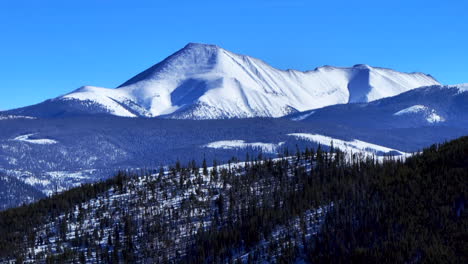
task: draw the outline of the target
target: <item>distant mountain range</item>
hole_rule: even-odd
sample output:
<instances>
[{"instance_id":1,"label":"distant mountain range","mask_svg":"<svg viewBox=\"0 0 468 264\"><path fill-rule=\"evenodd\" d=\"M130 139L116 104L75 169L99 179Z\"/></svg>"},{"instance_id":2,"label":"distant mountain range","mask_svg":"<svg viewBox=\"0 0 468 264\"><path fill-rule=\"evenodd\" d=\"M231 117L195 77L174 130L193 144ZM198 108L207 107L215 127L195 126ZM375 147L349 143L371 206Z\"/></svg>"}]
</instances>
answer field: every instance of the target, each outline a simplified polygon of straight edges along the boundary
<instances>
[{"instance_id":1,"label":"distant mountain range","mask_svg":"<svg viewBox=\"0 0 468 264\"><path fill-rule=\"evenodd\" d=\"M32 106L0 112L0 170L3 187L0 193L0 209L35 200L43 194L49 194L82 184L108 178L120 169L128 170L153 169L173 164L177 161L185 163L203 156L210 163L214 160L227 162L232 156L241 159L258 155L274 157L306 146L333 145L381 157L385 155L408 155L430 145L468 134L468 84L445 86L424 73L405 73L360 64L349 68L326 66L310 71L278 70L257 59L232 53L214 45L189 44L163 61L137 75L115 89L86 86L70 93ZM17 194L24 189L23 183L30 188L27 195L18 199Z\"/></svg>"},{"instance_id":2,"label":"distant mountain range","mask_svg":"<svg viewBox=\"0 0 468 264\"><path fill-rule=\"evenodd\" d=\"M12 114L40 117L52 117L83 114L107 114L128 117L159 117L183 119L208 119L262 117L279 117L293 113L337 104L367 102L399 94L418 87L440 84L432 76L421 73L404 73L388 69L359 64L349 68L326 66L311 71L279 70L256 58L236 54L214 45L191 43L161 62L142 72L115 89L111 89L89 86L82 87L70 93L36 105L10 111Z\"/></svg>"},{"instance_id":3,"label":"distant mountain range","mask_svg":"<svg viewBox=\"0 0 468 264\"><path fill-rule=\"evenodd\" d=\"M326 122L354 127L377 128L385 129L392 128L405 128L431 126L448 126L464 128L468 128L468 84L460 84L462 85L442 86L438 85L418 88L395 96L367 103L363 103L336 105L289 115L290 120L313 122Z\"/></svg>"}]
</instances>

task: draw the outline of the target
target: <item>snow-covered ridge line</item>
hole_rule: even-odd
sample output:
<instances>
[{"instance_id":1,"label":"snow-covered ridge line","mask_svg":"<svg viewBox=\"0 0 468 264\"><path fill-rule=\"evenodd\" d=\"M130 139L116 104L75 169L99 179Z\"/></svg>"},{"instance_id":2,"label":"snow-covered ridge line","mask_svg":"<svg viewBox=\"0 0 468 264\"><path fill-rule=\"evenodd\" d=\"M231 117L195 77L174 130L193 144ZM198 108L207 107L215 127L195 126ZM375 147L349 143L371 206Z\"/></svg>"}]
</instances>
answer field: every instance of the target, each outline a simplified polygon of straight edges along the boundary
<instances>
[{"instance_id":1,"label":"snow-covered ridge line","mask_svg":"<svg viewBox=\"0 0 468 264\"><path fill-rule=\"evenodd\" d=\"M54 144L58 143L57 141L50 139L38 139L30 138L36 134L25 134L27 135L22 135L17 137L12 140L15 141L26 142L28 143L44 145L50 144Z\"/></svg>"},{"instance_id":2,"label":"snow-covered ridge line","mask_svg":"<svg viewBox=\"0 0 468 264\"><path fill-rule=\"evenodd\" d=\"M395 116L401 116L411 114L423 114L427 122L432 124L435 123L444 122L445 118L439 115L435 110L423 105L415 105L401 110L393 114Z\"/></svg>"},{"instance_id":3,"label":"snow-covered ridge line","mask_svg":"<svg viewBox=\"0 0 468 264\"><path fill-rule=\"evenodd\" d=\"M274 68L262 60L228 51L215 45L210 45L191 43L159 63L142 72L115 89L87 86L55 99L59 101L76 100L83 103L79 112L100 113L129 117L158 117L185 119L213 119L263 117L279 117L299 111L300 112L332 105L357 102L367 102L399 94L421 86L440 85L437 81L429 75L418 73L406 73L361 64L350 67L320 67L311 71L282 70Z\"/></svg>"},{"instance_id":4,"label":"snow-covered ridge line","mask_svg":"<svg viewBox=\"0 0 468 264\"><path fill-rule=\"evenodd\" d=\"M311 112L300 115L296 117L291 118L291 120L296 121L301 121L307 119L307 118L315 113L315 111L309 111Z\"/></svg>"},{"instance_id":5,"label":"snow-covered ridge line","mask_svg":"<svg viewBox=\"0 0 468 264\"><path fill-rule=\"evenodd\" d=\"M334 138L322 135L317 134L301 133L292 133L287 136L292 136L301 139L307 140L318 143L322 145L331 146L332 142L334 147L339 149L348 153L356 153L356 152L371 156L375 155L380 156L385 155L398 156L402 155L407 156L412 154L408 153L394 149L378 145L355 139L351 141L347 141Z\"/></svg>"},{"instance_id":6,"label":"snow-covered ridge line","mask_svg":"<svg viewBox=\"0 0 468 264\"><path fill-rule=\"evenodd\" d=\"M118 90L96 87L90 86L85 86L80 88L69 94L65 95L60 99L65 100L77 100L82 102L85 104L87 103L91 105L93 104L97 104L107 110L110 114L118 116L129 117L135 117L137 116L121 105L123 104L118 102L121 101L123 102L128 101L125 94L121 94Z\"/></svg>"},{"instance_id":7,"label":"snow-covered ridge line","mask_svg":"<svg viewBox=\"0 0 468 264\"><path fill-rule=\"evenodd\" d=\"M4 115L6 116L0 115L0 121L3 120L20 119L37 119L34 117L28 116L12 115Z\"/></svg>"},{"instance_id":8,"label":"snow-covered ridge line","mask_svg":"<svg viewBox=\"0 0 468 264\"><path fill-rule=\"evenodd\" d=\"M237 149L250 148L248 147L254 148L258 148L262 149L262 151L269 153L276 153L279 147L281 146L286 142L280 142L276 144L274 143L268 143L256 142L248 143L243 140L224 140L222 141L218 141L212 142L203 146L204 147L218 149Z\"/></svg>"},{"instance_id":9,"label":"snow-covered ridge line","mask_svg":"<svg viewBox=\"0 0 468 264\"><path fill-rule=\"evenodd\" d=\"M460 83L462 84L450 85L449 85L445 87L452 88L456 88L460 91L458 92L468 92L468 83Z\"/></svg>"},{"instance_id":10,"label":"snow-covered ridge line","mask_svg":"<svg viewBox=\"0 0 468 264\"><path fill-rule=\"evenodd\" d=\"M425 111L429 110L427 109L429 108L423 105L416 105L409 107L399 111L393 114L396 115L398 115L396 116L412 113L417 113Z\"/></svg>"}]
</instances>

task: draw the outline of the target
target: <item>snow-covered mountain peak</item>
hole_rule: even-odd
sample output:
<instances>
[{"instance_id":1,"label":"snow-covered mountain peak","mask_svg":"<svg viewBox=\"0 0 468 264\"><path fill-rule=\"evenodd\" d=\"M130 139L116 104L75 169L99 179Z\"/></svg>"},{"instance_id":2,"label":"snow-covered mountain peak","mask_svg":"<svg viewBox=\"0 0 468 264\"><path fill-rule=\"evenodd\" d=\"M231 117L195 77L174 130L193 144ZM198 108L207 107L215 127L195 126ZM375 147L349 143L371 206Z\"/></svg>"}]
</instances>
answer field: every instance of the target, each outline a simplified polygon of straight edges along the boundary
<instances>
[{"instance_id":1,"label":"snow-covered mountain peak","mask_svg":"<svg viewBox=\"0 0 468 264\"><path fill-rule=\"evenodd\" d=\"M134 85L140 82L146 82L163 78L173 78L182 75L189 75L197 73L201 73L209 71L213 69L217 63L219 53L222 49L215 45L193 43L189 43L183 48L171 55L161 62L151 67L122 84L118 87L122 87Z\"/></svg>"},{"instance_id":2,"label":"snow-covered mountain peak","mask_svg":"<svg viewBox=\"0 0 468 264\"><path fill-rule=\"evenodd\" d=\"M336 104L371 101L395 95L418 87L439 84L436 80L427 75L418 73L403 73L388 69L373 67L361 64L350 67L342 67L324 66L312 71L282 70L274 68L262 60L228 51L216 45L193 43L189 43L183 48L151 67L130 79L115 89L86 86L55 100L73 100L74 108L85 114L88 108L90 113L99 112L132 117L139 116L151 117L162 116L170 118L199 119L260 117L279 117L297 111L304 111ZM64 110L63 103L60 112ZM79 104L85 106L80 109Z\"/></svg>"},{"instance_id":3,"label":"snow-covered mountain peak","mask_svg":"<svg viewBox=\"0 0 468 264\"><path fill-rule=\"evenodd\" d=\"M187 44L183 49L222 49L217 45L213 44L199 43L191 42Z\"/></svg>"},{"instance_id":4,"label":"snow-covered mountain peak","mask_svg":"<svg viewBox=\"0 0 468 264\"><path fill-rule=\"evenodd\" d=\"M69 94L79 93L94 92L99 89L101 88L99 87L89 85L85 85L83 86L82 86L78 88L70 93Z\"/></svg>"}]
</instances>

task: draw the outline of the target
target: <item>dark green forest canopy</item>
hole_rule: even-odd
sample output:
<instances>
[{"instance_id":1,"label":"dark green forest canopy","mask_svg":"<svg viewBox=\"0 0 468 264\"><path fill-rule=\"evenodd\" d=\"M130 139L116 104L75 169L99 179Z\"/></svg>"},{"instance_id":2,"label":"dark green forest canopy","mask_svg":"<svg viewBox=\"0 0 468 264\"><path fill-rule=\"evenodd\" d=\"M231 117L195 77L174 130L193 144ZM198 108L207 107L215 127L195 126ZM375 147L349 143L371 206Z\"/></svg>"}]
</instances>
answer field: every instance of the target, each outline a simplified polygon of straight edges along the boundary
<instances>
[{"instance_id":1,"label":"dark green forest canopy","mask_svg":"<svg viewBox=\"0 0 468 264\"><path fill-rule=\"evenodd\" d=\"M269 160L247 162L240 177L234 171L223 169L201 172L211 179L208 183L216 183L219 188L207 187L216 197L212 204L204 205L192 197L180 208L191 208L198 207L211 210L214 223L211 228L198 230L179 253L169 254L176 246L169 243L164 247L148 253L138 249L135 245L154 245L153 239L167 231L154 223L156 218L146 215L143 222L151 228L154 236L144 236L135 233L141 220L131 214L132 208L123 208L126 213L114 227L106 242L95 243L85 234L78 234L80 242L67 240L63 237L62 245L71 245L64 252L46 252L43 260L63 262L84 261L94 256L99 260L142 261L149 259L162 262L171 258L174 262L203 263L239 261L240 248L250 254L242 261L261 262L272 256L279 262L289 263L299 259L314 263L468 263L468 211L466 207L468 195L468 136L447 143L431 146L419 154L405 160L377 162L370 158L348 160L341 151L331 150L333 155L328 155L320 149L298 153L297 157L275 161ZM26 248L37 241L36 230L58 216L72 212L81 204L101 196L111 188L118 193L135 192L140 196L147 196L150 190L156 190L160 187L174 191L185 190L190 186L205 186L207 182L187 180L190 173L195 173L198 169L194 163L186 167L177 164L169 171L170 183L157 177L142 189L135 188L134 179L145 176L132 175L122 172L115 177L104 182L84 185L29 205L0 212L0 259L28 260ZM268 251L259 249L258 244L264 238L270 238L276 226L287 225L292 218L303 216L305 211L333 203L319 234L307 239L291 235L280 243L272 242ZM59 234L67 231L67 225L59 225Z\"/></svg>"}]
</instances>

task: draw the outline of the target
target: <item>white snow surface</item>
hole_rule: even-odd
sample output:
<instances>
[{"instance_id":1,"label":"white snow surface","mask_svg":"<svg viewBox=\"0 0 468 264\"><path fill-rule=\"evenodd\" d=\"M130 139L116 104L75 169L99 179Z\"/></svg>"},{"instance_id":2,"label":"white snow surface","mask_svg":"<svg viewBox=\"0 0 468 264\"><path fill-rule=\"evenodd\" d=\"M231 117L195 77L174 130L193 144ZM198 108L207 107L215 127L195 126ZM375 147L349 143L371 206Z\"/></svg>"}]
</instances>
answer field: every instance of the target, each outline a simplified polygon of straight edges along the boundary
<instances>
[{"instance_id":1,"label":"white snow surface","mask_svg":"<svg viewBox=\"0 0 468 264\"><path fill-rule=\"evenodd\" d=\"M355 153L357 152L372 156L379 153L384 153L395 152L401 155L405 156L410 155L409 153L386 147L355 139L351 141L347 141L326 136L317 134L303 133L292 133L287 136L292 136L298 138L307 140L318 143L322 145L331 146L332 141L334 147L339 149L348 153L348 154L352 152Z\"/></svg>"},{"instance_id":2,"label":"white snow surface","mask_svg":"<svg viewBox=\"0 0 468 264\"><path fill-rule=\"evenodd\" d=\"M39 179L33 176L29 176L29 177L23 179L23 180L25 183L33 186L38 185L46 186L46 185L50 184L50 181L46 179Z\"/></svg>"},{"instance_id":3,"label":"white snow surface","mask_svg":"<svg viewBox=\"0 0 468 264\"><path fill-rule=\"evenodd\" d=\"M444 122L445 120L442 116L438 115L433 109L432 112L426 117L426 121L430 123L435 123Z\"/></svg>"},{"instance_id":4,"label":"white snow surface","mask_svg":"<svg viewBox=\"0 0 468 264\"><path fill-rule=\"evenodd\" d=\"M457 88L461 94L463 92L468 92L468 83L461 83L463 84L450 85L446 87L453 88Z\"/></svg>"},{"instance_id":5,"label":"white snow surface","mask_svg":"<svg viewBox=\"0 0 468 264\"><path fill-rule=\"evenodd\" d=\"M409 107L399 111L393 114L396 115L402 115L412 113L416 113L423 112L428 110L428 107L421 105L416 105Z\"/></svg>"},{"instance_id":6,"label":"white snow surface","mask_svg":"<svg viewBox=\"0 0 468 264\"><path fill-rule=\"evenodd\" d=\"M233 53L214 45L198 44L191 43L161 62L134 77L116 89L112 89L86 86L57 99L87 101L100 105L114 115L131 117L138 116L154 117L164 115L171 118L194 119L236 118L261 116L266 117L279 117L297 111L304 111L331 105L353 102L366 102L395 95L419 87L439 84L434 78L422 73L403 73L388 69L371 67L367 65L356 65L349 68L325 66L312 71L279 70L258 59Z\"/></svg>"},{"instance_id":7,"label":"white snow surface","mask_svg":"<svg viewBox=\"0 0 468 264\"><path fill-rule=\"evenodd\" d=\"M446 118L444 118L438 114L435 110L423 105L415 105L401 110L393 114L396 116L399 116L411 114L422 114L425 119L428 123L435 123L444 122Z\"/></svg>"},{"instance_id":8,"label":"white snow surface","mask_svg":"<svg viewBox=\"0 0 468 264\"><path fill-rule=\"evenodd\" d=\"M315 111L310 111L310 112L300 115L296 117L291 118L291 120L296 121L300 121L304 120L315 113Z\"/></svg>"},{"instance_id":9,"label":"white snow surface","mask_svg":"<svg viewBox=\"0 0 468 264\"><path fill-rule=\"evenodd\" d=\"M222 149L239 149L251 147L254 148L258 148L262 149L262 151L269 153L276 153L278 148L285 143L281 142L277 144L273 143L260 143L262 142L247 143L243 140L223 140L225 141L220 141L212 142L204 146L205 147L209 148Z\"/></svg>"},{"instance_id":10,"label":"white snow surface","mask_svg":"<svg viewBox=\"0 0 468 264\"><path fill-rule=\"evenodd\" d=\"M34 117L27 116L13 115L0 115L0 121L4 120L21 119L37 119Z\"/></svg>"},{"instance_id":11,"label":"white snow surface","mask_svg":"<svg viewBox=\"0 0 468 264\"><path fill-rule=\"evenodd\" d=\"M128 95L124 92L117 89L109 89L91 86L84 86L70 94L63 96L62 99L74 99L82 101L87 101L98 104L102 106L107 109L109 113L117 116L130 117L136 117L136 115L126 109L120 102L124 102L129 100Z\"/></svg>"},{"instance_id":12,"label":"white snow surface","mask_svg":"<svg viewBox=\"0 0 468 264\"><path fill-rule=\"evenodd\" d=\"M37 139L29 138L34 135L36 134L25 134L27 135L22 135L17 137L12 140L17 141L26 142L28 143L44 145L50 144L54 144L58 143L57 141L50 139Z\"/></svg>"}]
</instances>

